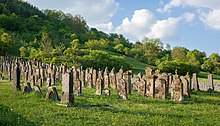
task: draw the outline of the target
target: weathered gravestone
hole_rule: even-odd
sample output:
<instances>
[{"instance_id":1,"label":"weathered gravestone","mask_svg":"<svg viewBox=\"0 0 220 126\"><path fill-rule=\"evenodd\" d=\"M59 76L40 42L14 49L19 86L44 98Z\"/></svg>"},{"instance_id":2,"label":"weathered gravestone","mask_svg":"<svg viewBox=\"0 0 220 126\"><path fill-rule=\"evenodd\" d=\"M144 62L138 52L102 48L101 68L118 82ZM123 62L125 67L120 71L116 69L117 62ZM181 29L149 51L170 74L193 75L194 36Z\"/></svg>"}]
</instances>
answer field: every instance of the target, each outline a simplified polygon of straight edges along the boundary
<instances>
[{"instance_id":1,"label":"weathered gravestone","mask_svg":"<svg viewBox=\"0 0 220 126\"><path fill-rule=\"evenodd\" d=\"M155 78L157 78L153 75L152 70L151 68L148 68L144 71L146 71L146 79L145 77L146 81L146 96L149 97L154 97L155 91Z\"/></svg>"},{"instance_id":2,"label":"weathered gravestone","mask_svg":"<svg viewBox=\"0 0 220 126\"><path fill-rule=\"evenodd\" d=\"M35 80L35 76L33 74L31 77L31 86L34 87L36 85Z\"/></svg>"},{"instance_id":3,"label":"weathered gravestone","mask_svg":"<svg viewBox=\"0 0 220 126\"><path fill-rule=\"evenodd\" d=\"M105 90L101 91L104 93L101 93L105 96L110 96L110 90Z\"/></svg>"},{"instance_id":4,"label":"weathered gravestone","mask_svg":"<svg viewBox=\"0 0 220 126\"><path fill-rule=\"evenodd\" d=\"M196 91L199 91L199 87L197 75L198 74L194 73L192 79L192 89Z\"/></svg>"},{"instance_id":5,"label":"weathered gravestone","mask_svg":"<svg viewBox=\"0 0 220 126\"><path fill-rule=\"evenodd\" d=\"M111 71L109 76L110 80L110 87L114 89L116 88L116 79L115 70L114 67Z\"/></svg>"},{"instance_id":6,"label":"weathered gravestone","mask_svg":"<svg viewBox=\"0 0 220 126\"><path fill-rule=\"evenodd\" d=\"M182 76L181 79L183 86L183 96L190 97L190 85L187 79L188 78L186 78Z\"/></svg>"},{"instance_id":7,"label":"weathered gravestone","mask_svg":"<svg viewBox=\"0 0 220 126\"><path fill-rule=\"evenodd\" d=\"M140 83L140 79L137 75L135 78L134 76L131 80L131 84L133 88L134 91L138 91L139 83Z\"/></svg>"},{"instance_id":8,"label":"weathered gravestone","mask_svg":"<svg viewBox=\"0 0 220 126\"><path fill-rule=\"evenodd\" d=\"M209 74L208 77L207 90L209 92L213 92L214 90L213 77L213 75L211 74Z\"/></svg>"},{"instance_id":9,"label":"weathered gravestone","mask_svg":"<svg viewBox=\"0 0 220 126\"><path fill-rule=\"evenodd\" d=\"M14 72L13 70L14 74L13 73L14 77L12 78L14 78L13 83L13 88L12 86L13 90L21 90L20 81L20 70L19 65L17 62L15 67L14 68Z\"/></svg>"},{"instance_id":10,"label":"weathered gravestone","mask_svg":"<svg viewBox=\"0 0 220 126\"><path fill-rule=\"evenodd\" d=\"M155 82L155 98L161 99L164 100L166 99L166 93L167 95L166 90L167 92L166 87L166 80L162 78L157 78Z\"/></svg>"},{"instance_id":11,"label":"weathered gravestone","mask_svg":"<svg viewBox=\"0 0 220 126\"><path fill-rule=\"evenodd\" d=\"M103 86L103 79L102 78L98 78L96 82L96 95L101 95L102 94Z\"/></svg>"},{"instance_id":12,"label":"weathered gravestone","mask_svg":"<svg viewBox=\"0 0 220 126\"><path fill-rule=\"evenodd\" d=\"M139 81L135 82L138 83L138 95L141 96L145 96L146 92L146 81L145 80L141 78L140 80L138 76Z\"/></svg>"},{"instance_id":13,"label":"weathered gravestone","mask_svg":"<svg viewBox=\"0 0 220 126\"><path fill-rule=\"evenodd\" d=\"M92 75L93 79L93 83L95 83L97 79L97 73L96 69L93 69L93 77Z\"/></svg>"},{"instance_id":14,"label":"weathered gravestone","mask_svg":"<svg viewBox=\"0 0 220 126\"><path fill-rule=\"evenodd\" d=\"M88 73L87 78L88 87L91 88L93 88L93 81L92 74L90 73Z\"/></svg>"},{"instance_id":15,"label":"weathered gravestone","mask_svg":"<svg viewBox=\"0 0 220 126\"><path fill-rule=\"evenodd\" d=\"M127 100L128 99L127 94L127 89L126 85L127 85L125 80L123 79L119 79L117 82L117 87L118 97L121 99Z\"/></svg>"},{"instance_id":16,"label":"weathered gravestone","mask_svg":"<svg viewBox=\"0 0 220 126\"><path fill-rule=\"evenodd\" d=\"M35 92L39 93L37 94L42 94L42 92L40 86L36 85L37 86L33 86L35 87L33 88Z\"/></svg>"},{"instance_id":17,"label":"weathered gravestone","mask_svg":"<svg viewBox=\"0 0 220 126\"><path fill-rule=\"evenodd\" d=\"M104 73L104 88L108 88L109 86L109 77L108 68L106 66Z\"/></svg>"},{"instance_id":18,"label":"weathered gravestone","mask_svg":"<svg viewBox=\"0 0 220 126\"><path fill-rule=\"evenodd\" d=\"M68 106L72 106L74 104L74 100L73 87L73 74L72 72L68 72L68 73L62 75L62 91L61 100L61 104L66 104Z\"/></svg>"},{"instance_id":19,"label":"weathered gravestone","mask_svg":"<svg viewBox=\"0 0 220 126\"><path fill-rule=\"evenodd\" d=\"M81 96L82 92L82 84L80 80L78 79L77 79L73 81L74 83L74 94L78 95L76 96Z\"/></svg>"},{"instance_id":20,"label":"weathered gravestone","mask_svg":"<svg viewBox=\"0 0 220 126\"><path fill-rule=\"evenodd\" d=\"M38 86L42 87L43 83L43 81L40 77L40 79L38 79Z\"/></svg>"},{"instance_id":21,"label":"weathered gravestone","mask_svg":"<svg viewBox=\"0 0 220 126\"><path fill-rule=\"evenodd\" d=\"M171 93L171 100L176 102L180 102L183 101L184 97L183 96L183 88L181 80L177 74L176 74L173 79L173 81Z\"/></svg>"},{"instance_id":22,"label":"weathered gravestone","mask_svg":"<svg viewBox=\"0 0 220 126\"><path fill-rule=\"evenodd\" d=\"M28 94L28 93L32 92L32 90L31 86L29 82L25 83L24 82L24 86L22 91L24 94Z\"/></svg>"},{"instance_id":23,"label":"weathered gravestone","mask_svg":"<svg viewBox=\"0 0 220 126\"><path fill-rule=\"evenodd\" d=\"M124 78L126 82L127 86L127 93L130 94L131 94L131 83L132 73L130 71L126 71L123 75Z\"/></svg>"},{"instance_id":24,"label":"weathered gravestone","mask_svg":"<svg viewBox=\"0 0 220 126\"><path fill-rule=\"evenodd\" d=\"M51 80L50 75L48 78L47 76L46 83L46 88L50 87L51 85Z\"/></svg>"},{"instance_id":25,"label":"weathered gravestone","mask_svg":"<svg viewBox=\"0 0 220 126\"><path fill-rule=\"evenodd\" d=\"M82 86L83 88L85 85L85 72L86 71L82 70L80 76L80 78Z\"/></svg>"},{"instance_id":26,"label":"weathered gravestone","mask_svg":"<svg viewBox=\"0 0 220 126\"><path fill-rule=\"evenodd\" d=\"M46 99L47 101L47 99L55 101L59 101L59 97L57 92L56 87L51 87L53 86L49 87L48 86L48 91L47 92L45 100Z\"/></svg>"}]
</instances>

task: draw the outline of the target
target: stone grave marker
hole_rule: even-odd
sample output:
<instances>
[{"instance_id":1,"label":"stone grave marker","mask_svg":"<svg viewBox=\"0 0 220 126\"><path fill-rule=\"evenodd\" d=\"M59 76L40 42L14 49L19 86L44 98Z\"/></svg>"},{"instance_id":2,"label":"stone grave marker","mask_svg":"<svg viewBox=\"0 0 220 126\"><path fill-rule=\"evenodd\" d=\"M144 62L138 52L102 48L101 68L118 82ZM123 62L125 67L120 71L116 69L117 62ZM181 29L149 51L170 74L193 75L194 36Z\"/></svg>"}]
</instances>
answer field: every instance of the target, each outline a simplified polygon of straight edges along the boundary
<instances>
[{"instance_id":1,"label":"stone grave marker","mask_svg":"<svg viewBox=\"0 0 220 126\"><path fill-rule=\"evenodd\" d=\"M137 81L138 85L138 95L141 96L145 96L146 92L146 81L145 80L141 78L140 80L138 76L139 81Z\"/></svg>"},{"instance_id":2,"label":"stone grave marker","mask_svg":"<svg viewBox=\"0 0 220 126\"><path fill-rule=\"evenodd\" d=\"M155 82L155 98L156 98L164 100L166 99L166 93L167 95L166 90L166 80L162 78L157 78Z\"/></svg>"},{"instance_id":3,"label":"stone grave marker","mask_svg":"<svg viewBox=\"0 0 220 126\"><path fill-rule=\"evenodd\" d=\"M199 87L197 75L198 74L194 73L192 79L192 89L196 91L199 91Z\"/></svg>"},{"instance_id":4,"label":"stone grave marker","mask_svg":"<svg viewBox=\"0 0 220 126\"><path fill-rule=\"evenodd\" d=\"M59 101L60 100L57 92L56 87L51 86L49 87L48 88L48 92L47 90L46 98L44 99L48 100Z\"/></svg>"},{"instance_id":5,"label":"stone grave marker","mask_svg":"<svg viewBox=\"0 0 220 126\"><path fill-rule=\"evenodd\" d=\"M101 95L102 94L103 86L103 79L102 78L98 78L96 82L96 95Z\"/></svg>"},{"instance_id":6,"label":"stone grave marker","mask_svg":"<svg viewBox=\"0 0 220 126\"><path fill-rule=\"evenodd\" d=\"M29 82L28 82L24 83L24 84L22 92L25 94L29 94L28 93L32 92L32 90L31 86Z\"/></svg>"},{"instance_id":7,"label":"stone grave marker","mask_svg":"<svg viewBox=\"0 0 220 126\"><path fill-rule=\"evenodd\" d=\"M214 90L213 77L213 75L211 74L209 74L208 77L207 90L209 92L213 92Z\"/></svg>"},{"instance_id":8,"label":"stone grave marker","mask_svg":"<svg viewBox=\"0 0 220 126\"><path fill-rule=\"evenodd\" d=\"M62 75L62 91L61 100L61 104L66 104L68 106L72 106L74 104L74 100L73 87L73 74L72 72L68 72L68 73Z\"/></svg>"},{"instance_id":9,"label":"stone grave marker","mask_svg":"<svg viewBox=\"0 0 220 126\"><path fill-rule=\"evenodd\" d=\"M172 89L171 94L171 100L177 102L182 102L184 100L183 93L183 86L181 80L177 74L176 74L173 79Z\"/></svg>"},{"instance_id":10,"label":"stone grave marker","mask_svg":"<svg viewBox=\"0 0 220 126\"><path fill-rule=\"evenodd\" d=\"M17 62L15 68L14 66L14 70L13 73L14 71L13 77L14 75L13 79L14 77L13 84L13 88L12 86L13 90L21 90L20 81L20 70L19 65Z\"/></svg>"},{"instance_id":11,"label":"stone grave marker","mask_svg":"<svg viewBox=\"0 0 220 126\"><path fill-rule=\"evenodd\" d=\"M127 100L128 98L127 93L127 89L126 85L127 85L125 80L123 79L119 79L117 82L117 90L119 98L122 99Z\"/></svg>"},{"instance_id":12,"label":"stone grave marker","mask_svg":"<svg viewBox=\"0 0 220 126\"><path fill-rule=\"evenodd\" d=\"M183 96L188 97L190 97L190 86L189 82L187 78L182 76L181 79L183 86Z\"/></svg>"}]
</instances>

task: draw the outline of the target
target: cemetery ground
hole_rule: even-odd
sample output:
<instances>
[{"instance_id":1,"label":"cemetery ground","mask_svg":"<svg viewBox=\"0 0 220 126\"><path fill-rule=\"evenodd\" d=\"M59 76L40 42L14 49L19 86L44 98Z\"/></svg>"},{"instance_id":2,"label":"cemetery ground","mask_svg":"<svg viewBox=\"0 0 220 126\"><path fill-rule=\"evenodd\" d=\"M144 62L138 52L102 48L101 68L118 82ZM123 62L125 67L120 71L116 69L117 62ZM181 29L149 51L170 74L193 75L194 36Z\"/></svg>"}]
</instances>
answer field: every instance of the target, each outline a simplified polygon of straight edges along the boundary
<instances>
[{"instance_id":1,"label":"cemetery ground","mask_svg":"<svg viewBox=\"0 0 220 126\"><path fill-rule=\"evenodd\" d=\"M0 82L0 125L19 125L23 126L28 125L220 125L220 93L218 92L210 93L201 91L197 92L192 92L191 98L187 98L181 103L176 103L169 100L162 100L137 96L136 92L132 90L132 94L128 96L129 100L126 101L118 99L116 91L111 90L111 96L97 96L95 93L95 89L83 88L82 96L74 96L74 107L67 107L59 106L54 101L45 100L46 88L42 89L44 95L39 95L38 93L34 92L28 94L24 94L20 91L16 92L12 91L11 86L11 82L4 80L0 81ZM57 87L59 96L61 93L61 87L59 83Z\"/></svg>"}]
</instances>

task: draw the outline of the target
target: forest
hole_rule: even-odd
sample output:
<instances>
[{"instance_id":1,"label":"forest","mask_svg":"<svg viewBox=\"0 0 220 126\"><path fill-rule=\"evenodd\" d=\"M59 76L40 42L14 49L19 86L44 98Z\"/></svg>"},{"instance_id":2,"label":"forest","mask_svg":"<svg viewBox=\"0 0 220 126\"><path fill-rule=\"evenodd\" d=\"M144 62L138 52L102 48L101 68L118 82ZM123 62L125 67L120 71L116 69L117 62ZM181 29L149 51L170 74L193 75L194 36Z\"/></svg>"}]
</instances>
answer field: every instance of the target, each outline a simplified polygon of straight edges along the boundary
<instances>
[{"instance_id":1,"label":"forest","mask_svg":"<svg viewBox=\"0 0 220 126\"><path fill-rule=\"evenodd\" d=\"M113 33L106 33L95 28L90 28L87 24L86 20L80 15L73 15L56 10L40 10L36 7L26 2L19 0L0 0L0 55L5 56L18 56L18 57L41 61L45 63L54 63L58 65L64 64L70 67L74 66L93 67L97 69L105 69L106 66L111 70L114 66L117 71L122 67L126 70L132 69L133 66L129 64L123 56L129 57L146 64L150 65L155 69L159 69L164 72L168 72L172 73L177 69L179 74L185 75L186 72L193 73L198 73L202 71L216 74L220 74L220 55L216 53L207 56L205 52L202 52L196 49L192 50L182 47L164 48L160 39L150 39L146 37L139 41L132 43L121 34Z\"/></svg>"}]
</instances>

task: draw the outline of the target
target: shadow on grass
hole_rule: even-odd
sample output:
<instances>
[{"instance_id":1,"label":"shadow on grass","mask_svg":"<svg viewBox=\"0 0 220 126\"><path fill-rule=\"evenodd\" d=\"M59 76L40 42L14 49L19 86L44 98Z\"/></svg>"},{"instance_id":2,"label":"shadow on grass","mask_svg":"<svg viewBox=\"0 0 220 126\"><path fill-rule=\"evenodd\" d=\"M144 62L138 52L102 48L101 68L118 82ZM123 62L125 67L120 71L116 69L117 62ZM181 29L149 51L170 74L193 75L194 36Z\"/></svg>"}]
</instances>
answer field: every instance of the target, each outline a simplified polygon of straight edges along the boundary
<instances>
[{"instance_id":1,"label":"shadow on grass","mask_svg":"<svg viewBox=\"0 0 220 126\"><path fill-rule=\"evenodd\" d=\"M98 108L109 107L109 105L105 104L75 104L75 107L80 108Z\"/></svg>"},{"instance_id":2,"label":"shadow on grass","mask_svg":"<svg viewBox=\"0 0 220 126\"><path fill-rule=\"evenodd\" d=\"M14 112L9 108L7 106L3 105L0 104L0 125L3 126L7 126L5 125L10 126L31 126L29 125L33 126L38 125L36 124L32 122L31 122L25 118L18 114Z\"/></svg>"},{"instance_id":3,"label":"shadow on grass","mask_svg":"<svg viewBox=\"0 0 220 126\"><path fill-rule=\"evenodd\" d=\"M195 92L194 91L190 94L192 94L192 97L190 98L186 98L184 102L182 103L185 104L207 104L220 105L220 92L216 92L210 93L205 91L201 91Z\"/></svg>"}]
</instances>

